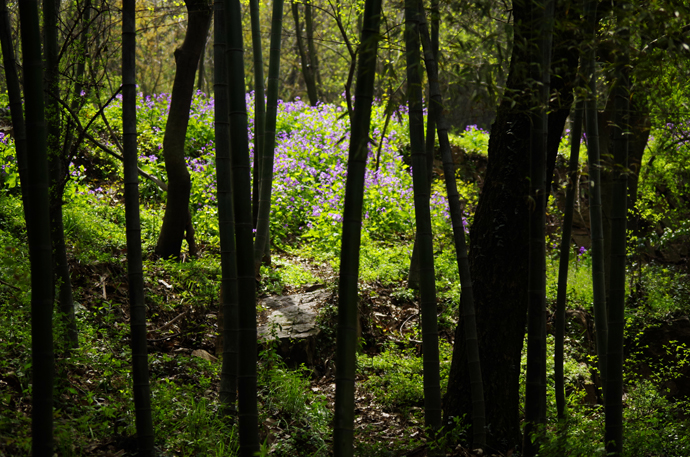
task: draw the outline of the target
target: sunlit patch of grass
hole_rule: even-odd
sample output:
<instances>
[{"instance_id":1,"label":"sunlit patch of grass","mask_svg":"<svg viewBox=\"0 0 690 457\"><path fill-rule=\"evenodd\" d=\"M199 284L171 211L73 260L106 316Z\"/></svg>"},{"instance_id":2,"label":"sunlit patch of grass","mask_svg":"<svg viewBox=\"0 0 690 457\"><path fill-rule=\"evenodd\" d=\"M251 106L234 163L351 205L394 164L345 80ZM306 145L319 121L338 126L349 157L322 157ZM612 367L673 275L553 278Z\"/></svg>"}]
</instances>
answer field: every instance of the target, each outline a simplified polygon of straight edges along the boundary
<instances>
[{"instance_id":1,"label":"sunlit patch of grass","mask_svg":"<svg viewBox=\"0 0 690 457\"><path fill-rule=\"evenodd\" d=\"M271 256L271 267L264 265L261 266L262 290L271 294L280 295L284 293L289 289L298 289L303 286L318 283L319 279L301 262L296 258L291 258L276 256Z\"/></svg>"},{"instance_id":2,"label":"sunlit patch of grass","mask_svg":"<svg viewBox=\"0 0 690 457\"><path fill-rule=\"evenodd\" d=\"M63 207L63 218L66 241L74 247L73 252L80 262L88 263L93 262L111 262L114 255L123 252L126 246L126 237L124 227L124 206L119 207L100 204L88 198L78 198Z\"/></svg>"},{"instance_id":3,"label":"sunlit patch of grass","mask_svg":"<svg viewBox=\"0 0 690 457\"><path fill-rule=\"evenodd\" d=\"M479 154L484 156L488 156L488 148L489 132L483 130L474 125L470 125L465 128L465 130L458 133L450 133L449 138L450 142L453 146L457 146L463 149L466 153L473 154Z\"/></svg>"},{"instance_id":4,"label":"sunlit patch of grass","mask_svg":"<svg viewBox=\"0 0 690 457\"><path fill-rule=\"evenodd\" d=\"M591 311L592 307L593 299L591 263L591 257L589 251L583 251L583 253L571 253L568 272L567 307L572 309L580 307L585 309ZM547 293L547 302L556 303L558 288L558 278L559 260L556 255L555 257L547 257L547 285L546 289Z\"/></svg>"},{"instance_id":5,"label":"sunlit patch of grass","mask_svg":"<svg viewBox=\"0 0 690 457\"><path fill-rule=\"evenodd\" d=\"M406 278L408 272L411 253L411 247L403 243L379 243L366 239L361 249L360 266L360 279L365 282L371 282L378 281L380 284L385 285L398 282Z\"/></svg>"}]
</instances>

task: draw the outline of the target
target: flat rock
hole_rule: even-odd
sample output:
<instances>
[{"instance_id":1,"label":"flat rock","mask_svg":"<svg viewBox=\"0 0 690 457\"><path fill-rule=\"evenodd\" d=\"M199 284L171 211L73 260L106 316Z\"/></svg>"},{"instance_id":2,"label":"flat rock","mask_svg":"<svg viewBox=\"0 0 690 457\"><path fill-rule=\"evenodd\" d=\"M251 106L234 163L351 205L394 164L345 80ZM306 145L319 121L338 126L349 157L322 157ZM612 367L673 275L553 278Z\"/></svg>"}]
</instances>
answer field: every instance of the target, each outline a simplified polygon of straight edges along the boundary
<instances>
[{"instance_id":1,"label":"flat rock","mask_svg":"<svg viewBox=\"0 0 690 457\"><path fill-rule=\"evenodd\" d=\"M257 332L260 339L270 338L273 334L279 339L292 338L296 339L305 338L317 335L319 331L316 325L318 310L330 294L326 291L318 290L311 292L285 296L271 297L261 300L260 304L268 309L261 314L264 322L258 327Z\"/></svg>"},{"instance_id":2,"label":"flat rock","mask_svg":"<svg viewBox=\"0 0 690 457\"><path fill-rule=\"evenodd\" d=\"M259 302L265 309L259 316L260 324L257 329L257 334L259 341L267 341L275 338L279 340L278 351L284 357L294 362L311 364L314 356L314 339L320 331L316 323L316 319L320 308L331 294L323 289L299 294L265 298Z\"/></svg>"}]
</instances>

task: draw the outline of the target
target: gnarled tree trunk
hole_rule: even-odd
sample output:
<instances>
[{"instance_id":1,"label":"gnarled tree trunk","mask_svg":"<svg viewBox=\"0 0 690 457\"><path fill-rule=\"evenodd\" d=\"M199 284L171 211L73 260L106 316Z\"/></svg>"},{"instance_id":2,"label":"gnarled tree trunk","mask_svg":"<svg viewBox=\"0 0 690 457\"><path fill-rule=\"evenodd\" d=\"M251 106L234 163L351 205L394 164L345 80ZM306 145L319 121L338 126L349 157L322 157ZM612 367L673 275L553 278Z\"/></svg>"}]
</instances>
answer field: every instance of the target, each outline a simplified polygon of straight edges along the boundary
<instances>
[{"instance_id":1,"label":"gnarled tree trunk","mask_svg":"<svg viewBox=\"0 0 690 457\"><path fill-rule=\"evenodd\" d=\"M195 254L194 234L189 207L191 181L185 158L185 142L196 71L209 29L212 10L207 0L185 0L188 13L188 26L183 44L174 52L176 67L170 106L163 143L163 152L168 180L167 201L163 223L156 247L156 254L164 258L180 258L182 239L186 237L191 255Z\"/></svg>"},{"instance_id":2,"label":"gnarled tree trunk","mask_svg":"<svg viewBox=\"0 0 690 457\"><path fill-rule=\"evenodd\" d=\"M470 233L470 262L476 308L476 315L486 406L486 422L490 427L486 444L495 449L505 451L520 443L519 376L527 308L528 259L528 187L529 163L530 99L526 96L529 58L525 46L528 18L527 0L513 2L514 22L514 43L506 92L497 112L497 117L491 129L489 145L489 159L482 191ZM453 418L472 413L472 401L462 318L456 330L455 344L448 389L444 403L444 423L449 425ZM549 120L547 146L547 172L555 158L566 115ZM553 46L558 49L564 37L557 34ZM557 9L556 22L563 18L564 9ZM569 109L569 104L565 100L560 109ZM554 61L554 65L563 63Z\"/></svg>"}]
</instances>

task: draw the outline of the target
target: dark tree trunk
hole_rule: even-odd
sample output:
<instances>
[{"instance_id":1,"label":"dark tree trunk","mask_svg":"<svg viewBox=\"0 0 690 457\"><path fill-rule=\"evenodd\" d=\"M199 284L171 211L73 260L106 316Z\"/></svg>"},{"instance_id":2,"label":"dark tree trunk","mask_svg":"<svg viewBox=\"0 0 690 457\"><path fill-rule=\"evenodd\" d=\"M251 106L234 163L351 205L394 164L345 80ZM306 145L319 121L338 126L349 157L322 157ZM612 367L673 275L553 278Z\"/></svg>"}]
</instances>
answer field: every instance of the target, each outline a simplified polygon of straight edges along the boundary
<instances>
[{"instance_id":1,"label":"dark tree trunk","mask_svg":"<svg viewBox=\"0 0 690 457\"><path fill-rule=\"evenodd\" d=\"M604 255L604 234L602 216L601 161L597 104L596 69L595 59L596 51L597 9L598 4L597 0L586 0L585 5L585 17L587 26L589 43L584 56L583 62L584 74L587 81L589 94L585 102L585 129L588 149L589 193L590 230L592 243L592 275L593 303L596 333L596 346L600 377L605 386L607 371L607 318Z\"/></svg>"},{"instance_id":2,"label":"dark tree trunk","mask_svg":"<svg viewBox=\"0 0 690 457\"><path fill-rule=\"evenodd\" d=\"M628 160L628 201L627 206L629 210L628 217L628 228L632 231L634 236L639 235L639 214L636 208L636 204L640 169L644 152L649 138L651 126L649 114L649 106L644 100L640 100L639 91L633 91L630 103L630 129L632 133L629 143Z\"/></svg>"},{"instance_id":3,"label":"dark tree trunk","mask_svg":"<svg viewBox=\"0 0 690 457\"><path fill-rule=\"evenodd\" d=\"M336 359L336 389L333 444L335 457L352 457L353 451L355 401L355 381L358 316L357 312L359 260L364 184L373 97L381 11L381 0L366 0L364 13L365 19L361 39L361 48L355 92L355 114L352 118L352 133L349 147L343 222L338 292L339 296Z\"/></svg>"},{"instance_id":4,"label":"dark tree trunk","mask_svg":"<svg viewBox=\"0 0 690 457\"><path fill-rule=\"evenodd\" d=\"M216 0L214 4L215 9L214 32L214 77L216 168L217 194L221 257L221 299L218 319L222 353L223 354L220 387L221 413L225 415L236 415L238 356L238 305L237 272L232 181L229 122L227 47L227 19L224 0Z\"/></svg>"},{"instance_id":5,"label":"dark tree trunk","mask_svg":"<svg viewBox=\"0 0 690 457\"><path fill-rule=\"evenodd\" d=\"M267 108L260 149L255 151L255 155L261 153L261 162L260 180L261 186L258 197L258 211L256 223L256 230L254 254L255 275L259 277L262 261L266 255L270 255L270 217L273 176L277 106L279 84L282 32L283 12L284 0L274 0L272 16L267 99Z\"/></svg>"},{"instance_id":6,"label":"dark tree trunk","mask_svg":"<svg viewBox=\"0 0 690 457\"><path fill-rule=\"evenodd\" d=\"M53 392L54 364L52 319L54 298L49 208L48 165L44 108L43 67L39 21L38 2L26 0L19 3L21 30L25 94L26 130L32 134L27 137L28 168L25 201L27 205L26 220L31 268L32 398L32 455L36 457L49 457L53 455Z\"/></svg>"},{"instance_id":7,"label":"dark tree trunk","mask_svg":"<svg viewBox=\"0 0 690 457\"><path fill-rule=\"evenodd\" d=\"M307 90L310 105L315 106L318 102L318 97L314 69L310 62L309 58L302 34L300 19L299 4L293 0L292 5L292 12L295 25L295 34L298 50L300 57L302 70Z\"/></svg>"},{"instance_id":8,"label":"dark tree trunk","mask_svg":"<svg viewBox=\"0 0 690 457\"><path fill-rule=\"evenodd\" d=\"M532 94L535 106L531 113L532 121L530 147L529 273L528 286L528 330L525 399L525 432L523 449L526 457L531 457L538 454L544 435L541 429L546 423L546 257L545 233L547 196L546 191L546 151L548 132L548 122L547 111L549 103L550 70L553 10L553 2L547 0L540 4L532 4L532 29L534 33L530 74L532 83L536 83Z\"/></svg>"},{"instance_id":9,"label":"dark tree trunk","mask_svg":"<svg viewBox=\"0 0 690 457\"><path fill-rule=\"evenodd\" d=\"M423 6L419 1L421 19L420 24L420 34L423 45L431 98L430 103L430 109L434 114L436 121L440 147L443 163L444 177L446 186L456 251L456 257L461 283L462 292L461 299L461 312L463 320L466 339L468 368L471 381L472 409L472 449L485 447L486 431L484 394L476 327L474 297L472 289L472 283L466 245L464 225L462 218L462 210L457 189L455 171L448 134L448 124L445 118L441 92L438 80L438 68L437 61L438 49L430 38L424 15Z\"/></svg>"},{"instance_id":10,"label":"dark tree trunk","mask_svg":"<svg viewBox=\"0 0 690 457\"><path fill-rule=\"evenodd\" d=\"M579 178L578 172L579 168L579 156L582 128L583 106L582 101L578 101L574 112L571 130L571 142L569 168L563 224L563 228L560 251L555 327L554 373L555 377L555 391L558 420L565 420L566 393L564 383L564 347L567 287L568 270L571 242L573 214L576 189L576 183Z\"/></svg>"},{"instance_id":11,"label":"dark tree trunk","mask_svg":"<svg viewBox=\"0 0 690 457\"><path fill-rule=\"evenodd\" d=\"M128 288L130 304L130 327L132 358L132 372L135 418L139 456L146 457L152 456L154 452L154 432L152 418L149 380L146 329L146 307L144 299L144 284L142 262L141 229L140 224L137 156L135 62L136 39L135 30L135 0L128 0L123 3L122 58L123 90L123 144L127 251Z\"/></svg>"},{"instance_id":12,"label":"dark tree trunk","mask_svg":"<svg viewBox=\"0 0 690 457\"><path fill-rule=\"evenodd\" d=\"M441 425L441 397L440 388L436 291L433 251L433 241L429 201L430 197L430 187L427 172L427 158L424 142L424 127L419 27L419 8L417 0L405 0L405 44L408 88L409 128L412 160L415 216L415 223L419 245L420 273L420 305L422 317L424 397L425 425L429 428L433 438Z\"/></svg>"},{"instance_id":13,"label":"dark tree trunk","mask_svg":"<svg viewBox=\"0 0 690 457\"><path fill-rule=\"evenodd\" d=\"M435 150L436 134L436 115L434 109L428 109L425 139L425 143L428 183L430 187L433 180L433 167ZM420 265L418 245L418 239L416 235L415 236L408 275L408 288L415 289L419 289L420 285ZM437 59L439 47L439 21L438 0L433 0L431 7L431 34L430 43L434 58ZM431 98L431 89L429 89L429 101Z\"/></svg>"},{"instance_id":14,"label":"dark tree trunk","mask_svg":"<svg viewBox=\"0 0 690 457\"><path fill-rule=\"evenodd\" d=\"M314 29L313 10L311 0L309 0L304 4L305 8L305 21L307 45L307 49L309 54L308 58L313 71L318 97L318 91L322 86L321 77L319 68L318 57L314 36Z\"/></svg>"},{"instance_id":15,"label":"dark tree trunk","mask_svg":"<svg viewBox=\"0 0 690 457\"><path fill-rule=\"evenodd\" d=\"M613 139L615 118L614 97L609 95L604 110L597 113L597 121L599 136L599 146L600 168L599 168L601 200L601 216L603 235L604 277L606 300L608 303L610 290L611 226L612 221L611 217L613 205L614 168L613 151Z\"/></svg>"},{"instance_id":16,"label":"dark tree trunk","mask_svg":"<svg viewBox=\"0 0 690 457\"><path fill-rule=\"evenodd\" d=\"M66 178L65 162L67 151L63 151L61 143L61 119L58 99L60 97L57 25L59 12L59 2L52 0L44 0L43 7L45 66L47 141L49 163L50 185L50 202L51 236L53 247L53 265L59 310L66 329L66 338L69 348L78 346L78 336L74 311L73 297L65 242L62 205L64 186Z\"/></svg>"},{"instance_id":17,"label":"dark tree trunk","mask_svg":"<svg viewBox=\"0 0 690 457\"><path fill-rule=\"evenodd\" d=\"M252 205L253 223L254 229L256 229L259 210L259 204L261 168L261 160L263 152L265 121L265 93L263 59L261 32L261 22L259 4L259 0L250 0L249 4L251 20L252 42L252 47L254 67L254 95L255 99L254 146L252 178Z\"/></svg>"},{"instance_id":18,"label":"dark tree trunk","mask_svg":"<svg viewBox=\"0 0 690 457\"><path fill-rule=\"evenodd\" d=\"M547 139L547 151L557 151L566 122L571 112L571 108L574 102L574 90L578 80L579 44L581 37L578 27L581 22L580 11L573 8L569 5L559 1L555 7L555 25L553 35L553 42L550 83L550 95L548 119L548 128L550 133ZM557 153L547 154L546 171L546 191L548 195L552 190Z\"/></svg>"},{"instance_id":19,"label":"dark tree trunk","mask_svg":"<svg viewBox=\"0 0 690 457\"><path fill-rule=\"evenodd\" d=\"M608 307L608 332L607 352L608 373L605 390L605 441L608 455L621 456L623 451L623 407L622 403L623 389L624 341L625 319L625 296L627 233L627 175L629 136L629 103L630 99L629 80L629 44L630 34L622 6L617 12L618 24L619 49L614 60L615 83L612 95L614 100L615 122L613 129L613 146L614 174L611 220L610 297L607 301Z\"/></svg>"},{"instance_id":20,"label":"dark tree trunk","mask_svg":"<svg viewBox=\"0 0 690 457\"><path fill-rule=\"evenodd\" d=\"M257 393L257 347L256 318L256 289L254 272L252 211L251 202L251 183L247 128L247 115L245 98L246 90L244 75L244 68L241 8L239 0L227 0L226 6L228 41L227 39L229 113L233 195L233 204L235 220L236 258L237 267L239 308L238 312L239 344L242 349L239 355L238 369L239 457L249 457L258 452L260 447L259 436Z\"/></svg>"},{"instance_id":21,"label":"dark tree trunk","mask_svg":"<svg viewBox=\"0 0 690 457\"><path fill-rule=\"evenodd\" d=\"M156 247L156 254L164 258L180 258L182 241L186 232L191 256L195 254L194 238L189 206L191 182L185 158L185 143L196 70L208 33L212 11L207 0L185 0L188 13L188 26L183 44L174 52L176 69L170 106L163 143L163 150L168 180L167 201L163 223Z\"/></svg>"},{"instance_id":22,"label":"dark tree trunk","mask_svg":"<svg viewBox=\"0 0 690 457\"><path fill-rule=\"evenodd\" d=\"M197 76L197 90L200 92L204 92L203 87L204 89L205 75L205 65L204 67L206 51L207 44L205 41L200 55Z\"/></svg>"},{"instance_id":23,"label":"dark tree trunk","mask_svg":"<svg viewBox=\"0 0 690 457\"><path fill-rule=\"evenodd\" d=\"M529 10L526 1L515 1L513 10L515 20L514 43L506 92L497 112L497 118L492 126L489 144L489 158L484 184L470 233L470 262L476 308L476 315L486 403L486 423L490 425L490 432L487 436L487 445L503 452L520 443L520 421L519 388L520 360L526 323L528 267L528 187L529 163L530 99L526 96L529 58L525 46ZM449 424L452 418L471 414L472 402L463 325L462 320L456 329L455 345L447 393L444 403L445 424ZM547 141L547 163L554 161L565 120L564 116L558 125L549 124L549 135ZM556 35L554 45L557 50L562 37ZM556 21L560 20L564 11L559 8Z\"/></svg>"}]
</instances>

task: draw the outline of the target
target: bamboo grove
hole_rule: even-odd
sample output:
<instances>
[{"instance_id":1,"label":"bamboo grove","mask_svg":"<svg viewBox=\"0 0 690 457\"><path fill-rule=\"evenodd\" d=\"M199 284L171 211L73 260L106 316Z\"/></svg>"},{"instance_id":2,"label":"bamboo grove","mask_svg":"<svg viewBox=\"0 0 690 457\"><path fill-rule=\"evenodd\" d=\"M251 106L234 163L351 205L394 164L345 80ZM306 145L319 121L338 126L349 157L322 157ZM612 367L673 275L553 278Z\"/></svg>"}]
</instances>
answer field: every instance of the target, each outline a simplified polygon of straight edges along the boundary
<instances>
[{"instance_id":1,"label":"bamboo grove","mask_svg":"<svg viewBox=\"0 0 690 457\"><path fill-rule=\"evenodd\" d=\"M547 424L556 424L558 439L567 442L569 424L564 373L567 288L581 139L584 131L587 160L586 192L589 205L596 360L596 395L603 405L605 424L602 438L607 455L624 456L626 289L630 265L630 214L634 209L642 149L634 142L636 117L654 110L640 94L647 90L642 79L664 48L687 59L687 6L666 2L661 7L677 12L659 37L645 22L639 5L617 1L513 0L507 11L497 2L442 2L365 0L356 4L357 20L347 24L344 3L270 1L270 30L261 30L269 11L259 0L186 0L173 8L186 19L179 47L167 54L175 73L162 145L166 180L151 177L138 160L138 76L153 70L137 64L138 38L150 30L136 22L149 3L124 0L121 5L89 0L70 2L25 0L12 5L0 2L0 38L31 264L31 431L33 456L54 455L56 357L53 338L64 338L73 351L80 346L62 213L70 165L86 142L122 161L124 190L131 378L137 455L159 455L155 402L151 394L147 340L147 299L140 213L142 180L151 181L167 196L154 256L176 263L198 255L191 199L192 186L185 148L195 87L212 93L216 221L220 253L218 336L222 357L219 384L219 416L238 430L238 456L266 455L258 387L257 284L264 267L271 268L272 226L279 107L300 83L311 106L342 97L349 135L341 224L338 260L334 414L328 452L340 457L356 455L356 403L361 291L360 259L367 169L379 166L372 124L372 105L386 104L383 138L393 116L404 114L413 191L414 247L409 264L409 285L418 288L426 455L445 455L443 446L461 441L470 450L544 456ZM451 138L462 92L482 86L496 103L483 185L468 237ZM459 51L445 43L454 10L489 17L502 14L508 27L506 69L491 90L479 81L449 82L449 68ZM433 224L430 207L437 145L461 293L446 396L442 389ZM571 141L554 316L554 367L547 366L547 216L559 144L568 125ZM89 131L92 123L104 121L107 104L122 99L122 144L102 145ZM327 51L326 16L342 48L336 70ZM84 96L86 89L102 91L86 122L79 111L89 104ZM552 367L557 417L548 417L547 386ZM107 57L96 61L94 39L102 53L115 48L122 56L116 69ZM105 33L104 19L121 15L121 24ZM13 32L13 10L19 13L20 37ZM58 336L53 328L54 315L66 332ZM526 355L525 377L519 375L523 348ZM295 20L292 32L286 31L285 17ZM247 106L247 91L254 91L254 106ZM263 58L266 37L270 42L267 63ZM453 435L454 427L464 427L464 436ZM293 32L296 46L287 42Z\"/></svg>"}]
</instances>

